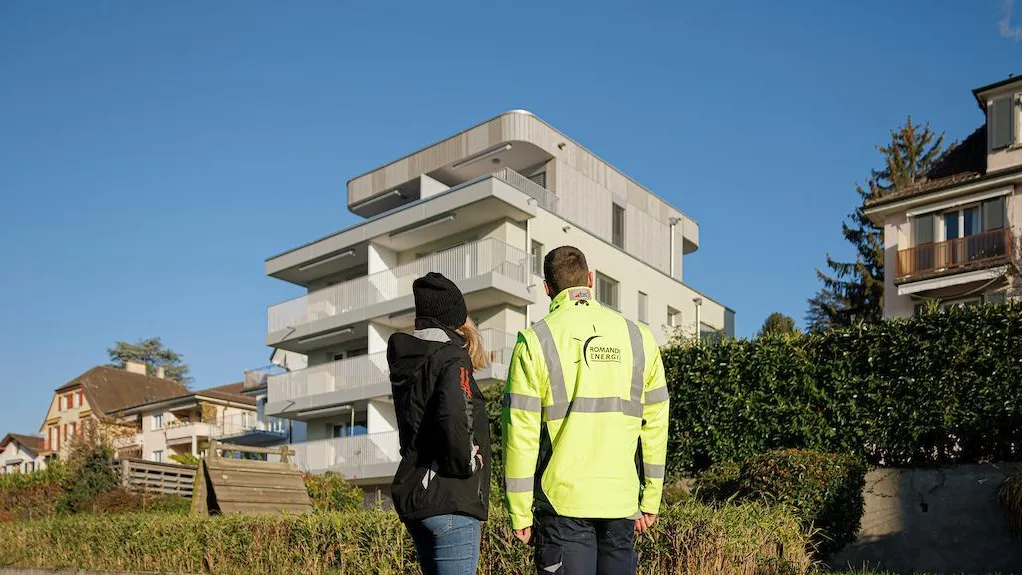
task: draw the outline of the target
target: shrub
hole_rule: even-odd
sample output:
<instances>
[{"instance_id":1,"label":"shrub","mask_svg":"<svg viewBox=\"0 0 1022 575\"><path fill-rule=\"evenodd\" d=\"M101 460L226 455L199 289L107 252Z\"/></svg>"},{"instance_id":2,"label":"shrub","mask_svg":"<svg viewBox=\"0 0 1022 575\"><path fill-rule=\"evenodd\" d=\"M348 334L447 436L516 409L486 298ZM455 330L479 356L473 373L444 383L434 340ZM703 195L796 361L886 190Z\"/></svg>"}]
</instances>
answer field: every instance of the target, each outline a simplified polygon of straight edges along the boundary
<instances>
[{"instance_id":1,"label":"shrub","mask_svg":"<svg viewBox=\"0 0 1022 575\"><path fill-rule=\"evenodd\" d=\"M361 488L349 483L339 474L330 472L320 475L305 474L303 478L314 509L319 512L342 512L360 509L365 504L365 495Z\"/></svg>"},{"instance_id":2,"label":"shrub","mask_svg":"<svg viewBox=\"0 0 1022 575\"><path fill-rule=\"evenodd\" d=\"M182 454L173 454L169 456L171 460L182 465L194 466L198 466L200 462L198 457L190 453L186 453Z\"/></svg>"},{"instance_id":3,"label":"shrub","mask_svg":"<svg viewBox=\"0 0 1022 575\"><path fill-rule=\"evenodd\" d=\"M742 468L741 464L737 462L725 462L714 465L699 475L695 482L695 488L699 498L705 501L726 501L737 495L739 491Z\"/></svg>"},{"instance_id":4,"label":"shrub","mask_svg":"<svg viewBox=\"0 0 1022 575\"><path fill-rule=\"evenodd\" d=\"M998 497L1005 514L1007 523L1012 532L1018 536L1022 536L1022 475L1015 475L1007 478L999 489Z\"/></svg>"},{"instance_id":5,"label":"shrub","mask_svg":"<svg viewBox=\"0 0 1022 575\"><path fill-rule=\"evenodd\" d=\"M698 492L701 498L717 501L725 501L733 497L745 501L758 501L771 504L779 504L791 510L805 528L814 530L813 543L820 557L828 557L856 539L864 509L865 466L854 458L805 450L780 450L765 453L751 458L742 465L730 464L714 468L699 478L698 483L707 489Z\"/></svg>"},{"instance_id":6,"label":"shrub","mask_svg":"<svg viewBox=\"0 0 1022 575\"><path fill-rule=\"evenodd\" d=\"M118 476L112 465L114 451L113 447L103 442L93 443L85 441L78 441L73 444L69 454L67 475L64 484L64 491L57 504L58 510L65 513L76 513L86 511L92 511L98 498L118 485Z\"/></svg>"},{"instance_id":7,"label":"shrub","mask_svg":"<svg viewBox=\"0 0 1022 575\"><path fill-rule=\"evenodd\" d=\"M154 495L134 492L118 486L98 495L86 505L90 512L98 514L138 512L145 511L154 513L187 514L190 509L191 501L186 498L175 496Z\"/></svg>"},{"instance_id":8,"label":"shrub","mask_svg":"<svg viewBox=\"0 0 1022 575\"><path fill-rule=\"evenodd\" d=\"M0 566L88 570L207 573L226 575L255 573L319 575L394 574L419 573L410 537L394 512L359 511L295 516L220 516L208 517L141 514L61 516L33 522L0 524L0 539L6 542ZM712 575L783 575L807 573L811 562L804 549L807 539L796 520L784 511L750 503L713 509L693 501L666 509L655 529L638 540L639 574ZM514 542L505 517L496 512L484 526L480 574L489 575L532 572L530 547Z\"/></svg>"},{"instance_id":9,"label":"shrub","mask_svg":"<svg viewBox=\"0 0 1022 575\"><path fill-rule=\"evenodd\" d=\"M62 485L66 477L65 468L58 463L51 463L45 470L24 474L12 474L0 476L0 521L9 521L39 518L54 514L63 491Z\"/></svg>"},{"instance_id":10,"label":"shrub","mask_svg":"<svg viewBox=\"0 0 1022 575\"><path fill-rule=\"evenodd\" d=\"M672 389L668 468L672 475L701 471L718 462L742 460L771 449L796 448L855 455L877 465L912 466L1011 460L1022 458L1022 386L1015 385L1022 375L1022 304L998 306L981 306L926 313L917 318L860 325L823 334L759 339L752 341L725 339L714 345L673 345L663 349L666 376Z\"/></svg>"}]
</instances>

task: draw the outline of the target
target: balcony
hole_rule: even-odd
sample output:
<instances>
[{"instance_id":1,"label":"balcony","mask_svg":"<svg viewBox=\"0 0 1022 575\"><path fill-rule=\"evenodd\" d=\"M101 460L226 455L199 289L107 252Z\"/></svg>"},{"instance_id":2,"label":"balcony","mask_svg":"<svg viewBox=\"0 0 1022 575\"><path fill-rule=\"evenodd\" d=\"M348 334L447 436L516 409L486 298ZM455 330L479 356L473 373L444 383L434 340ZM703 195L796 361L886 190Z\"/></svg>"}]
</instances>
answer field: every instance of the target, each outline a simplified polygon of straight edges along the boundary
<instances>
[{"instance_id":1,"label":"balcony","mask_svg":"<svg viewBox=\"0 0 1022 575\"><path fill-rule=\"evenodd\" d=\"M205 422L187 423L176 423L171 423L164 427L164 433L167 444L177 444L191 442L193 437L197 439L207 439L213 435L213 425Z\"/></svg>"},{"instance_id":2,"label":"balcony","mask_svg":"<svg viewBox=\"0 0 1022 575\"><path fill-rule=\"evenodd\" d=\"M343 405L366 399L390 395L391 390L386 352L348 358L291 372L270 376L267 383L268 391L267 414L284 415L301 420L309 412L317 412L333 406ZM481 333L483 344L489 355L490 365L475 374L477 381L505 380L516 336L496 329L483 329Z\"/></svg>"},{"instance_id":3,"label":"balcony","mask_svg":"<svg viewBox=\"0 0 1022 575\"><path fill-rule=\"evenodd\" d=\"M381 433L311 441L291 445L295 452L295 461L299 469L312 473L335 472L354 482L362 483L391 478L396 472L400 457L399 439L396 431Z\"/></svg>"},{"instance_id":4,"label":"balcony","mask_svg":"<svg viewBox=\"0 0 1022 575\"><path fill-rule=\"evenodd\" d=\"M263 446L282 442L287 439L289 430L289 420L273 417L259 418L256 413L243 412L234 414L214 425L213 436L217 439L243 445Z\"/></svg>"},{"instance_id":5,"label":"balcony","mask_svg":"<svg viewBox=\"0 0 1022 575\"><path fill-rule=\"evenodd\" d=\"M268 311L268 328L267 345L302 353L332 344L353 333L355 324L372 319L399 329L412 326L414 304L411 289L414 280L431 271L440 272L460 286L470 308L475 309L503 304L519 306L533 302L531 255L498 239L488 238L423 257L404 265L351 280L270 307Z\"/></svg>"},{"instance_id":6,"label":"balcony","mask_svg":"<svg viewBox=\"0 0 1022 575\"><path fill-rule=\"evenodd\" d=\"M286 414L301 418L301 412L337 405L341 405L367 398L390 395L390 386L386 353L382 353L353 357L269 377L267 382L268 392L267 412L275 415Z\"/></svg>"},{"instance_id":7,"label":"balcony","mask_svg":"<svg viewBox=\"0 0 1022 575\"><path fill-rule=\"evenodd\" d=\"M1011 231L1002 229L951 240L921 245L898 251L897 256L896 278L899 283L969 271L974 271L1012 262L1014 251Z\"/></svg>"}]
</instances>

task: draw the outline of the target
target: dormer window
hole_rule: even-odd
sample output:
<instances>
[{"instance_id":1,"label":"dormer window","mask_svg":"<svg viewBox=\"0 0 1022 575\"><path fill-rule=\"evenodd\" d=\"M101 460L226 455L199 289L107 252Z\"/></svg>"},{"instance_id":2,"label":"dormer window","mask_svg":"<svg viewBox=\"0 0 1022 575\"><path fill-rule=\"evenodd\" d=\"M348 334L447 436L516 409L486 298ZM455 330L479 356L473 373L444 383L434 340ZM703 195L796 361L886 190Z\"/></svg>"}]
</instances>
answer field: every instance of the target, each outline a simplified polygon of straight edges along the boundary
<instances>
[{"instance_id":1,"label":"dormer window","mask_svg":"<svg viewBox=\"0 0 1022 575\"><path fill-rule=\"evenodd\" d=\"M1009 147L1014 143L1015 119L1015 111L1014 96L1009 96L992 101L988 110L988 128L990 132L990 139L991 151Z\"/></svg>"}]
</instances>

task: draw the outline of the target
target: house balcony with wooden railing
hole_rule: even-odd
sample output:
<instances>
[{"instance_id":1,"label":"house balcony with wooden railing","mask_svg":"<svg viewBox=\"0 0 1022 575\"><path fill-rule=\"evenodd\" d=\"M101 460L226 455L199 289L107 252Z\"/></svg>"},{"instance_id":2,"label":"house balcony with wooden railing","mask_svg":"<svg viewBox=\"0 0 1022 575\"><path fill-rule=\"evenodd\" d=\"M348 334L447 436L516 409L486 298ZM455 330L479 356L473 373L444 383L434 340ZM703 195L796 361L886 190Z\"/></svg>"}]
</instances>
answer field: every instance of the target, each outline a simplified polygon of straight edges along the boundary
<instances>
[{"instance_id":1,"label":"house balcony with wooden railing","mask_svg":"<svg viewBox=\"0 0 1022 575\"><path fill-rule=\"evenodd\" d=\"M1009 263L1014 257L1014 240L1010 229L1000 229L945 241L924 244L901 250L897 254L896 281L900 283L913 280L969 271Z\"/></svg>"}]
</instances>

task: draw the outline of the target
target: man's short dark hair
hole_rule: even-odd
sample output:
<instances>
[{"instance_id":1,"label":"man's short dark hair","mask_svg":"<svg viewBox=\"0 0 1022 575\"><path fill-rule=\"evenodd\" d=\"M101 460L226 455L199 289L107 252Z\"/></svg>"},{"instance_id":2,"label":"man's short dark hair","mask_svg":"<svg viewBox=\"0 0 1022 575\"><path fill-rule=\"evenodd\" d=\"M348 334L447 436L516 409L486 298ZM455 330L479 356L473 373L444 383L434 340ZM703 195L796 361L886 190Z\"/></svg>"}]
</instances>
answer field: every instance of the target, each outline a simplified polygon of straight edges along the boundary
<instances>
[{"instance_id":1,"label":"man's short dark hair","mask_svg":"<svg viewBox=\"0 0 1022 575\"><path fill-rule=\"evenodd\" d=\"M589 270L585 256L579 249L572 246L561 246L549 252L545 257L543 268L545 281L549 284L551 291L555 295L568 288L588 286Z\"/></svg>"}]
</instances>

